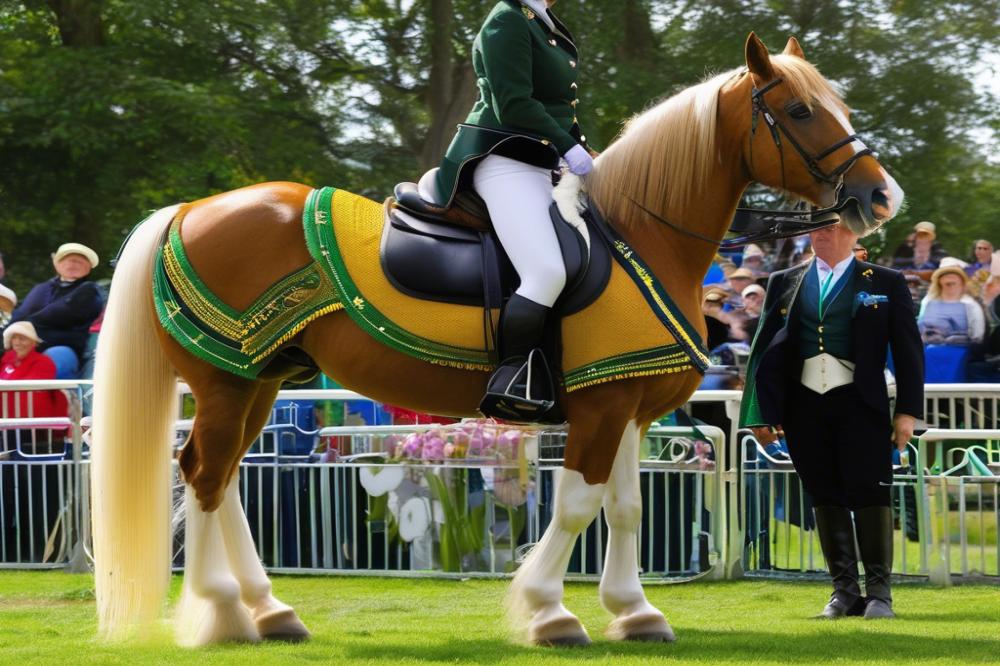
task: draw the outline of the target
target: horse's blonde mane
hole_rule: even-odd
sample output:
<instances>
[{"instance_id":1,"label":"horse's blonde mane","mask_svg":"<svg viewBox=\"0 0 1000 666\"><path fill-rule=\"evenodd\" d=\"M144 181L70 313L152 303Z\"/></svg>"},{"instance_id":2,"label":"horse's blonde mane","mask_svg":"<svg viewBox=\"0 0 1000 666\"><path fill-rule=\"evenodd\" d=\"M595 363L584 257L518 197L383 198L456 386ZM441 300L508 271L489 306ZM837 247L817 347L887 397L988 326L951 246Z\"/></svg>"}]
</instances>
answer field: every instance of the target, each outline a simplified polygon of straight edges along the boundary
<instances>
[{"instance_id":1,"label":"horse's blonde mane","mask_svg":"<svg viewBox=\"0 0 1000 666\"><path fill-rule=\"evenodd\" d=\"M716 75L671 97L628 120L618 137L598 159L593 172L587 179L586 188L607 218L625 226L648 218L630 199L652 210L681 211L692 196L706 187L713 172L720 164L717 132L718 104L721 88L746 70L736 69ZM795 56L780 54L771 56L771 62L778 76L783 77L792 94L811 107L817 105L846 113L846 109L838 93L813 65Z\"/></svg>"}]
</instances>

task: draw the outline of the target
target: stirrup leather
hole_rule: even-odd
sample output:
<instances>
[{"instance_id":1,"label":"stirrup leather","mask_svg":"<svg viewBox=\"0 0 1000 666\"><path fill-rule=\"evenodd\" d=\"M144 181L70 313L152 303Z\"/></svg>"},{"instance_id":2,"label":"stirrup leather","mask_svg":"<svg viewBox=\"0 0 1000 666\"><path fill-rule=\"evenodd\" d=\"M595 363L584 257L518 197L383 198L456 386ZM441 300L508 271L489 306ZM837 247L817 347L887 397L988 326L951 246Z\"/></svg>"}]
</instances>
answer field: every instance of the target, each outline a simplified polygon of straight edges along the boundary
<instances>
[{"instance_id":1,"label":"stirrup leather","mask_svg":"<svg viewBox=\"0 0 1000 666\"><path fill-rule=\"evenodd\" d=\"M536 422L543 418L554 406L554 384L542 349L534 348L526 358L509 360L498 367L490 378L485 395L478 408L485 415L508 420Z\"/></svg>"}]
</instances>

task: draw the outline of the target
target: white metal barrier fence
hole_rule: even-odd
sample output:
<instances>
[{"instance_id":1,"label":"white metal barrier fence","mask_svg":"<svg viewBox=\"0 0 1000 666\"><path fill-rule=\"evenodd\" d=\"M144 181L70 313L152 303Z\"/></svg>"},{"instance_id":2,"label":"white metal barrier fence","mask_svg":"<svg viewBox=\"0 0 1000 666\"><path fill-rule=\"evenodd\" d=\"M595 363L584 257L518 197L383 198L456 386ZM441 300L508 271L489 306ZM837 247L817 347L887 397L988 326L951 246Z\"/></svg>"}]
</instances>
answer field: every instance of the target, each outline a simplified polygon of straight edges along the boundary
<instances>
[{"instance_id":1,"label":"white metal barrier fence","mask_svg":"<svg viewBox=\"0 0 1000 666\"><path fill-rule=\"evenodd\" d=\"M394 462L395 447L408 435L440 430L441 426L351 426L303 428L301 401L367 401L349 390L282 391L278 400L286 400L242 464L240 480L244 505L263 561L272 570L397 574L503 575L541 534L551 518L550 501L562 455L563 431L514 429L525 437L518 458L481 460L471 458ZM734 578L745 572L771 575L800 574L822 570L823 561L812 525L812 510L789 461L766 454L751 436L736 432L739 391L698 391L688 408L708 410L719 427L653 427L646 439L641 471L644 517L640 535L640 568L648 578ZM966 429L930 430L917 442L915 469L897 468L893 496L897 517L896 571L947 584L953 575L997 577L998 480L1000 476L1000 436L996 432L1000 385L930 385L926 388L927 422ZM37 420L32 414L0 412L0 567L63 567L85 570L89 525L89 474L81 413L89 382L0 382L0 392L58 389L70 396L70 416ZM600 517L581 535L569 567L572 574L590 576L601 572L606 529ZM374 470L391 472L398 485L383 492L370 484ZM426 521L400 536L400 512L405 505L410 520L421 510ZM304 437L308 452L283 456L283 450ZM190 429L191 421L179 420L179 431Z\"/></svg>"}]
</instances>

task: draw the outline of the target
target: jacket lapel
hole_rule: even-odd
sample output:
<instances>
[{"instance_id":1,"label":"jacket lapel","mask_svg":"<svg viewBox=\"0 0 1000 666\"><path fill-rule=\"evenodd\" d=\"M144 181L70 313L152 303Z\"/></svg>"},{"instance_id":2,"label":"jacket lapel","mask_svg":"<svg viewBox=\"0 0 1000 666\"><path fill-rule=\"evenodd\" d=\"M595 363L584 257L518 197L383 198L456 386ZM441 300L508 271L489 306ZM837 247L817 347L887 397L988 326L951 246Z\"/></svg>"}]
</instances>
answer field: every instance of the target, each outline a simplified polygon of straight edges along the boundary
<instances>
[{"instance_id":1,"label":"jacket lapel","mask_svg":"<svg viewBox=\"0 0 1000 666\"><path fill-rule=\"evenodd\" d=\"M799 292L806 277L813 268L815 260L813 260L799 265L794 271L786 276L786 282L780 303L780 313L785 319L785 326L791 320Z\"/></svg>"}]
</instances>

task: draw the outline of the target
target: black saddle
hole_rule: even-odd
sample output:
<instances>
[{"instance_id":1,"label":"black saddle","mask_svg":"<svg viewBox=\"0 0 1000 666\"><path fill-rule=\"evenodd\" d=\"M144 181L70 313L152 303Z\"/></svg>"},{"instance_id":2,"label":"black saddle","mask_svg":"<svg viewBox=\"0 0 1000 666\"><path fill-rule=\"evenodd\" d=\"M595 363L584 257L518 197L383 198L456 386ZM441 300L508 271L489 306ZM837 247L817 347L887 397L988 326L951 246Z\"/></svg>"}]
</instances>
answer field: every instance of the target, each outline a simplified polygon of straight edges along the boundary
<instances>
[{"instance_id":1,"label":"black saddle","mask_svg":"<svg viewBox=\"0 0 1000 666\"><path fill-rule=\"evenodd\" d=\"M413 183L396 186L396 198L387 199L385 206L385 220L380 249L381 263L387 279L399 290L414 297L433 301L496 308L517 289L519 281L511 263L485 216L475 228L456 222L451 209L445 209L420 198ZM550 208L550 216L561 248L567 276L567 286L553 308L561 317L577 312L593 302L603 291L610 277L611 257L602 235L593 227L595 215L583 216L590 227L590 250L581 234L561 216L554 202Z\"/></svg>"}]
</instances>

